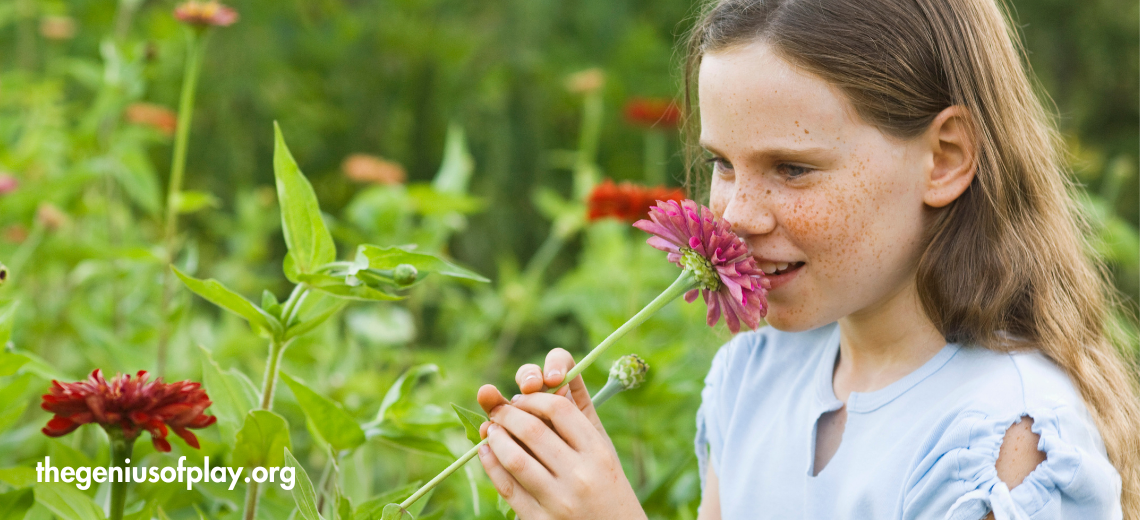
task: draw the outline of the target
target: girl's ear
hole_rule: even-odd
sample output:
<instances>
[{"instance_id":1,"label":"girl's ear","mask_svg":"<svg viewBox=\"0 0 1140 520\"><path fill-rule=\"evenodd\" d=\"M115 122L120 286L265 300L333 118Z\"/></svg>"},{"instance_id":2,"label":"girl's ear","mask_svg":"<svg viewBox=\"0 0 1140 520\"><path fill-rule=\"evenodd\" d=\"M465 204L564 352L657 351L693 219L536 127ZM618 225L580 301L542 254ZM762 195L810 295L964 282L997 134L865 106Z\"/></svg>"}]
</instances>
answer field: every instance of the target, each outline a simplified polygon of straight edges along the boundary
<instances>
[{"instance_id":1,"label":"girl's ear","mask_svg":"<svg viewBox=\"0 0 1140 520\"><path fill-rule=\"evenodd\" d=\"M970 113L964 106L954 105L943 110L932 122L923 138L928 145L933 158L933 166L929 174L923 199L926 204L933 207L943 207L955 200L969 187L975 175L977 163L977 140L973 130Z\"/></svg>"}]
</instances>

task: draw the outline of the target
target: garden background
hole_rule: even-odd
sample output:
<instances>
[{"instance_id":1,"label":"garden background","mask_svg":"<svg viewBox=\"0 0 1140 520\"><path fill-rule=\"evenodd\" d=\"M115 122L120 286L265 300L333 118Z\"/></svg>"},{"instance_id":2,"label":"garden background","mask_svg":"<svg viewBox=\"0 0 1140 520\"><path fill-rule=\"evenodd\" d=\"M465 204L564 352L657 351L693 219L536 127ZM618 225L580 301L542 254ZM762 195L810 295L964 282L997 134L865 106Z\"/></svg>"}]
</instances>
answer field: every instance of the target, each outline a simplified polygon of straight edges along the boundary
<instances>
[{"instance_id":1,"label":"garden background","mask_svg":"<svg viewBox=\"0 0 1140 520\"><path fill-rule=\"evenodd\" d=\"M644 243L645 235L617 218L590 219L584 203L591 187L604 179L680 187L683 168L677 131L658 102L678 96L678 43L695 11L691 0L504 0L496 3L441 0L234 2L238 22L206 30L181 189L168 194L180 100L193 31L173 17L175 2L139 0L5 0L0 9L0 259L7 267L0 299L0 518L102 518L111 486L95 485L89 491L35 484L31 468L49 454L54 465L107 465L110 452L104 431L89 425L66 437L48 438L39 431L52 416L38 406L52 379L79 381L97 367L110 375L141 370L205 383L218 424L198 431L201 450L175 439L169 455L137 442L135 464L169 466L183 454L194 464L282 463L280 446L289 446L313 482L325 518L380 518L379 506L407 495L471 446L449 403L477 409L474 390L487 381L510 393L516 368L560 346L579 358L672 281L677 270ZM1055 104L1095 229L1091 253L1104 257L1124 300L1113 322L1122 342L1136 356L1140 269L1138 151L1140 140L1140 9L1127 0L1012 2L1035 74ZM167 251L187 276L214 279L266 309L287 304L293 285L282 272L286 251L274 166L274 120L308 180L343 261L361 244L417 246L486 277L430 274L392 300L347 302L320 290L298 310L309 318L329 309L328 321L294 338L282 357L273 417L280 430L257 442L242 431L258 402L270 352L265 333L193 294L168 268ZM584 374L595 392L606 381L605 367L621 353L639 353L652 366L648 384L610 400L600 413L650 518L694 519L700 491L692 441L703 376L728 330L702 327L703 306L674 303L621 341L611 355ZM126 506L129 518L241 519L246 485L199 484L192 492L163 483L132 485ZM423 500L421 518L502 518L493 488L476 461ZM267 486L257 516L276 520L297 514L294 494ZM363 435L339 436L327 426L348 417ZM263 443L277 448L250 460ZM159 343L168 354L160 369Z\"/></svg>"}]
</instances>

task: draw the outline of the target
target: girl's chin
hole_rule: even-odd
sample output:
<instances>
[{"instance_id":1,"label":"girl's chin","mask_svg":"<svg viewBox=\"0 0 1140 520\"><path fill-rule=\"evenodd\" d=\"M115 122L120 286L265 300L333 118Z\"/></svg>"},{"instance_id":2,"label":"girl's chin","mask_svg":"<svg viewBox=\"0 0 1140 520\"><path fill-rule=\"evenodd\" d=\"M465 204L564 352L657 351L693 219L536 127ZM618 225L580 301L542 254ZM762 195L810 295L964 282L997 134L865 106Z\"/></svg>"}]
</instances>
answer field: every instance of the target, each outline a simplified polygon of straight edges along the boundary
<instances>
[{"instance_id":1,"label":"girl's chin","mask_svg":"<svg viewBox=\"0 0 1140 520\"><path fill-rule=\"evenodd\" d=\"M799 309L791 309L770 303L767 315L765 318L767 324L778 330L786 332L798 332L811 330L831 322L820 322L819 317L806 315Z\"/></svg>"}]
</instances>

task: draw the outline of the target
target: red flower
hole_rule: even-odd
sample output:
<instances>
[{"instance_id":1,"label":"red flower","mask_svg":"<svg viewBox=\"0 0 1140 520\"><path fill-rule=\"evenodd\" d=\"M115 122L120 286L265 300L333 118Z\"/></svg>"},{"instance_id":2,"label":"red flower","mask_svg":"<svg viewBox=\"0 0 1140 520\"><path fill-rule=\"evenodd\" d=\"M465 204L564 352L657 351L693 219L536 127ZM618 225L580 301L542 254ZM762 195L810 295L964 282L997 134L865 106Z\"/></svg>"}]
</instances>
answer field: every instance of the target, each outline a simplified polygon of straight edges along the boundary
<instances>
[{"instance_id":1,"label":"red flower","mask_svg":"<svg viewBox=\"0 0 1140 520\"><path fill-rule=\"evenodd\" d=\"M191 0L176 7L173 15L180 21L197 27L216 26L228 26L236 22L239 17L237 11L214 0L203 2Z\"/></svg>"},{"instance_id":2,"label":"red flower","mask_svg":"<svg viewBox=\"0 0 1140 520\"><path fill-rule=\"evenodd\" d=\"M125 116L128 122L145 126L151 127L168 136L174 135L177 125L177 115L171 110L161 105L150 103L138 102L130 104L126 109Z\"/></svg>"},{"instance_id":3,"label":"red flower","mask_svg":"<svg viewBox=\"0 0 1140 520\"><path fill-rule=\"evenodd\" d=\"M647 188L627 182L616 185L609 179L596 186L588 198L588 220L594 221L607 217L611 217L630 222L645 218L657 201L684 200L686 196L683 190L660 187Z\"/></svg>"},{"instance_id":4,"label":"red flower","mask_svg":"<svg viewBox=\"0 0 1140 520\"><path fill-rule=\"evenodd\" d=\"M680 111L675 103L671 100L658 98L633 98L625 105L624 112L626 120L632 125L650 128L676 128L680 118Z\"/></svg>"},{"instance_id":5,"label":"red flower","mask_svg":"<svg viewBox=\"0 0 1140 520\"><path fill-rule=\"evenodd\" d=\"M199 383L184 381L166 384L160 378L148 383L146 371L138 371L136 379L124 373L107 382L99 369L95 369L87 380L62 384L54 380L49 394L43 395L42 409L56 414L41 432L51 437L63 436L88 423L98 423L105 429L120 428L127 440L134 440L144 430L150 432L153 444L158 451L169 452L172 447L166 439L168 426L192 447L199 448L198 439L188 428L201 429L216 422L216 417L201 413L212 403Z\"/></svg>"}]
</instances>

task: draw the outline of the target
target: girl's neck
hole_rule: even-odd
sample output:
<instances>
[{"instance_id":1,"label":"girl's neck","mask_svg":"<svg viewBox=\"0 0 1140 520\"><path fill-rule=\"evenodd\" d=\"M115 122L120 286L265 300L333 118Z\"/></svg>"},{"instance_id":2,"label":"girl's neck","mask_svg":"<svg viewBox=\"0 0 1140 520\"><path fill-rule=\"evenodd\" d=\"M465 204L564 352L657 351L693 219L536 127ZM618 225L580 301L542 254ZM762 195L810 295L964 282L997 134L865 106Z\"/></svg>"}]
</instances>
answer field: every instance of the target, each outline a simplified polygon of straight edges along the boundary
<instances>
[{"instance_id":1,"label":"girl's neck","mask_svg":"<svg viewBox=\"0 0 1140 520\"><path fill-rule=\"evenodd\" d=\"M851 392L871 392L885 387L917 369L936 354L946 345L946 341L922 310L914 278L910 277L911 281L876 305L839 319L840 335L840 351L833 378L834 394L845 403Z\"/></svg>"}]
</instances>

